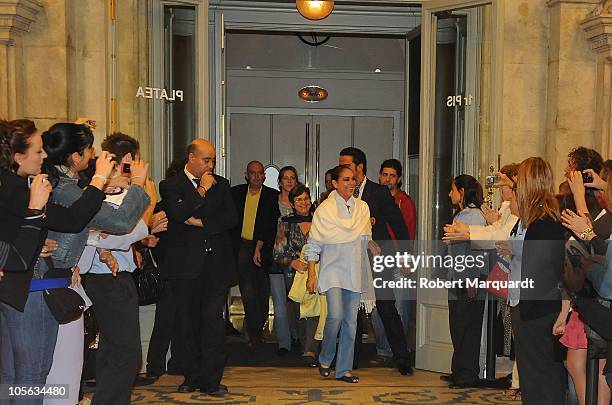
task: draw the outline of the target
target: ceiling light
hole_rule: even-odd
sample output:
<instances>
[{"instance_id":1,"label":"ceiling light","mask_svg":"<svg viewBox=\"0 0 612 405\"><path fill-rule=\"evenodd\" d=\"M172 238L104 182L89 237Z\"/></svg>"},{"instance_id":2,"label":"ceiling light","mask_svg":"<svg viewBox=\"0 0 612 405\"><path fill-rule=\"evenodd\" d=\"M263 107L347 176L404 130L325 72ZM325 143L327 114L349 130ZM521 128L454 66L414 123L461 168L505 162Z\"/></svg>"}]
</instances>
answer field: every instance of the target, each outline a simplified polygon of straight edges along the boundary
<instances>
[{"instance_id":1,"label":"ceiling light","mask_svg":"<svg viewBox=\"0 0 612 405\"><path fill-rule=\"evenodd\" d=\"M330 15L334 7L334 1L324 0L296 0L296 7L299 13L304 17L311 20L321 20L325 18Z\"/></svg>"},{"instance_id":2,"label":"ceiling light","mask_svg":"<svg viewBox=\"0 0 612 405\"><path fill-rule=\"evenodd\" d=\"M298 93L299 98L305 101L310 103L319 102L325 100L328 96L328 91L325 89L317 85L310 85L300 89Z\"/></svg>"},{"instance_id":3,"label":"ceiling light","mask_svg":"<svg viewBox=\"0 0 612 405\"><path fill-rule=\"evenodd\" d=\"M249 65L246 65L245 69L246 67L246 70L250 70L253 68Z\"/></svg>"},{"instance_id":4,"label":"ceiling light","mask_svg":"<svg viewBox=\"0 0 612 405\"><path fill-rule=\"evenodd\" d=\"M376 73L381 73L381 69L379 68L377 68L373 71Z\"/></svg>"}]
</instances>

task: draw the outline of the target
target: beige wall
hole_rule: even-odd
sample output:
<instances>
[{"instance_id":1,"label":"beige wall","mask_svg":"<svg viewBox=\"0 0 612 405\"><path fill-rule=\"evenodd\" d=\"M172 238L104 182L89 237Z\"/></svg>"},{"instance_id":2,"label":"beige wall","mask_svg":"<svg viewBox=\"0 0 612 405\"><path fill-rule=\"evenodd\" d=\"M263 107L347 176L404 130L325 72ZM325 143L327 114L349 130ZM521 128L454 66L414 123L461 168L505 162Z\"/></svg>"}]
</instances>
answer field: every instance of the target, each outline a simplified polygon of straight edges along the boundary
<instances>
[{"instance_id":1,"label":"beige wall","mask_svg":"<svg viewBox=\"0 0 612 405\"><path fill-rule=\"evenodd\" d=\"M40 0L41 9L30 27L30 31L16 37L13 46L7 47L3 45L0 51L0 66L3 72L11 71L6 66L15 62L14 97L9 97L11 74L0 74L0 116L11 118L24 117L35 121L39 129L44 130L55 122L70 121L83 116L97 121L96 141L98 145L106 134L111 131L110 118L110 63L111 53L108 40L109 14L109 2L102 0ZM134 98L139 84L146 85L148 64L147 20L146 1L124 0L119 2L117 29L119 48L117 55L120 73L117 84L117 124L114 129L134 136L141 141L144 156L150 155L148 130L148 106L144 100ZM12 0L17 4L24 0Z\"/></svg>"},{"instance_id":2,"label":"beige wall","mask_svg":"<svg viewBox=\"0 0 612 405\"><path fill-rule=\"evenodd\" d=\"M545 154L545 118L546 114L548 57L547 49L549 40L549 15L545 0L505 0L503 86L503 123L501 144L502 164L521 161L529 156Z\"/></svg>"}]
</instances>

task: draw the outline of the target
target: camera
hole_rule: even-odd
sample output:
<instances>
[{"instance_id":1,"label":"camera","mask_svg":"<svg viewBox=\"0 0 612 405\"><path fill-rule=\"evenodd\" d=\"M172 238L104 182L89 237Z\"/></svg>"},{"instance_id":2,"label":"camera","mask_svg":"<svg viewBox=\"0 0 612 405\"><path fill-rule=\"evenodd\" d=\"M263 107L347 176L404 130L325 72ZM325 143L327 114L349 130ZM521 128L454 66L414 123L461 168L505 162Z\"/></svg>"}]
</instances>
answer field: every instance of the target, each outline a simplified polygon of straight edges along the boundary
<instances>
[{"instance_id":1,"label":"camera","mask_svg":"<svg viewBox=\"0 0 612 405\"><path fill-rule=\"evenodd\" d=\"M36 177L32 175L28 175L27 178L27 183L28 189L30 189L33 182L35 178ZM44 182L48 180L45 178L42 179L43 183Z\"/></svg>"},{"instance_id":2,"label":"camera","mask_svg":"<svg viewBox=\"0 0 612 405\"><path fill-rule=\"evenodd\" d=\"M500 181L500 177L497 175L490 175L492 176L487 176L485 180L485 184L487 187L491 187L492 186Z\"/></svg>"},{"instance_id":3,"label":"camera","mask_svg":"<svg viewBox=\"0 0 612 405\"><path fill-rule=\"evenodd\" d=\"M590 183L593 181L593 177L590 173L586 172L582 172L582 177L583 183Z\"/></svg>"},{"instance_id":4,"label":"camera","mask_svg":"<svg viewBox=\"0 0 612 405\"><path fill-rule=\"evenodd\" d=\"M125 162L121 164L121 173L124 174L131 174L131 164L129 163L125 163Z\"/></svg>"}]
</instances>

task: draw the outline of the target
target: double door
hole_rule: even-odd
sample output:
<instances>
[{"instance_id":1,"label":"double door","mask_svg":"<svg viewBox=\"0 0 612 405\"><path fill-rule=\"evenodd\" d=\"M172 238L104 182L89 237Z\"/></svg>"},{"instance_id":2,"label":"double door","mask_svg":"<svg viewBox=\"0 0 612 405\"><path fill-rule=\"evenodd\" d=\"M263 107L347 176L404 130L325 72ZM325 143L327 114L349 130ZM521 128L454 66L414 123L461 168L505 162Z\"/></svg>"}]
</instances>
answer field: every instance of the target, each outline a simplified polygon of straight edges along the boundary
<instances>
[{"instance_id":1,"label":"double door","mask_svg":"<svg viewBox=\"0 0 612 405\"><path fill-rule=\"evenodd\" d=\"M375 113L355 115L345 111L334 115L313 114L311 110L295 111L285 114L263 111L259 112L239 111L229 113L229 150L228 175L233 185L243 183L246 165L253 160L260 160L268 170L266 184L278 188L276 178L271 178L276 171L287 165L293 166L298 170L299 180L310 188L312 199L316 198L325 190L324 175L327 170L337 165L340 151L344 148L350 146L358 147L366 153L370 177L374 181L378 180L378 171L383 160L394 157L400 159L400 146L398 136L394 133L398 127L399 114L389 113L385 114Z\"/></svg>"}]
</instances>

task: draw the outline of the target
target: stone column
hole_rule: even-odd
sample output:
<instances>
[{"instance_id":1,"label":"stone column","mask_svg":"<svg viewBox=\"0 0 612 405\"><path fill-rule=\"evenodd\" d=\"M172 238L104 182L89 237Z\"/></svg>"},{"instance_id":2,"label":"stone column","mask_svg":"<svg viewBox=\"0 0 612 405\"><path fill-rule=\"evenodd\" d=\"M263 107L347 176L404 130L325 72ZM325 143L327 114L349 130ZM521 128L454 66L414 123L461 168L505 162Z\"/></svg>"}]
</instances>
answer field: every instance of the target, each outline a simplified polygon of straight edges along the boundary
<instances>
[{"instance_id":1,"label":"stone column","mask_svg":"<svg viewBox=\"0 0 612 405\"><path fill-rule=\"evenodd\" d=\"M545 157L551 162L557 185L562 181L569 151L578 146L600 149L595 140L596 126L595 121L596 57L589 49L588 43L578 26L599 0L548 0L547 4L550 10L549 50L548 55L548 80L545 149Z\"/></svg>"},{"instance_id":2,"label":"stone column","mask_svg":"<svg viewBox=\"0 0 612 405\"><path fill-rule=\"evenodd\" d=\"M14 119L23 116L23 104L20 97L23 84L22 77L22 67L24 62L22 58L22 35L30 31L30 24L35 21L36 16L43 7L38 0L5 0L0 3L0 118L7 119Z\"/></svg>"},{"instance_id":3,"label":"stone column","mask_svg":"<svg viewBox=\"0 0 612 405\"><path fill-rule=\"evenodd\" d=\"M505 0L504 5L504 17L503 36L504 40L503 71L503 125L501 141L501 151L502 165L512 162L520 162L529 156L544 156L544 150L548 63L547 56L549 36L549 11L545 0Z\"/></svg>"},{"instance_id":4,"label":"stone column","mask_svg":"<svg viewBox=\"0 0 612 405\"><path fill-rule=\"evenodd\" d=\"M604 159L612 158L612 35L612 1L608 0L603 2L594 9L582 23L581 26L590 42L591 48L596 53L595 98L595 134L594 147L601 152Z\"/></svg>"}]
</instances>

